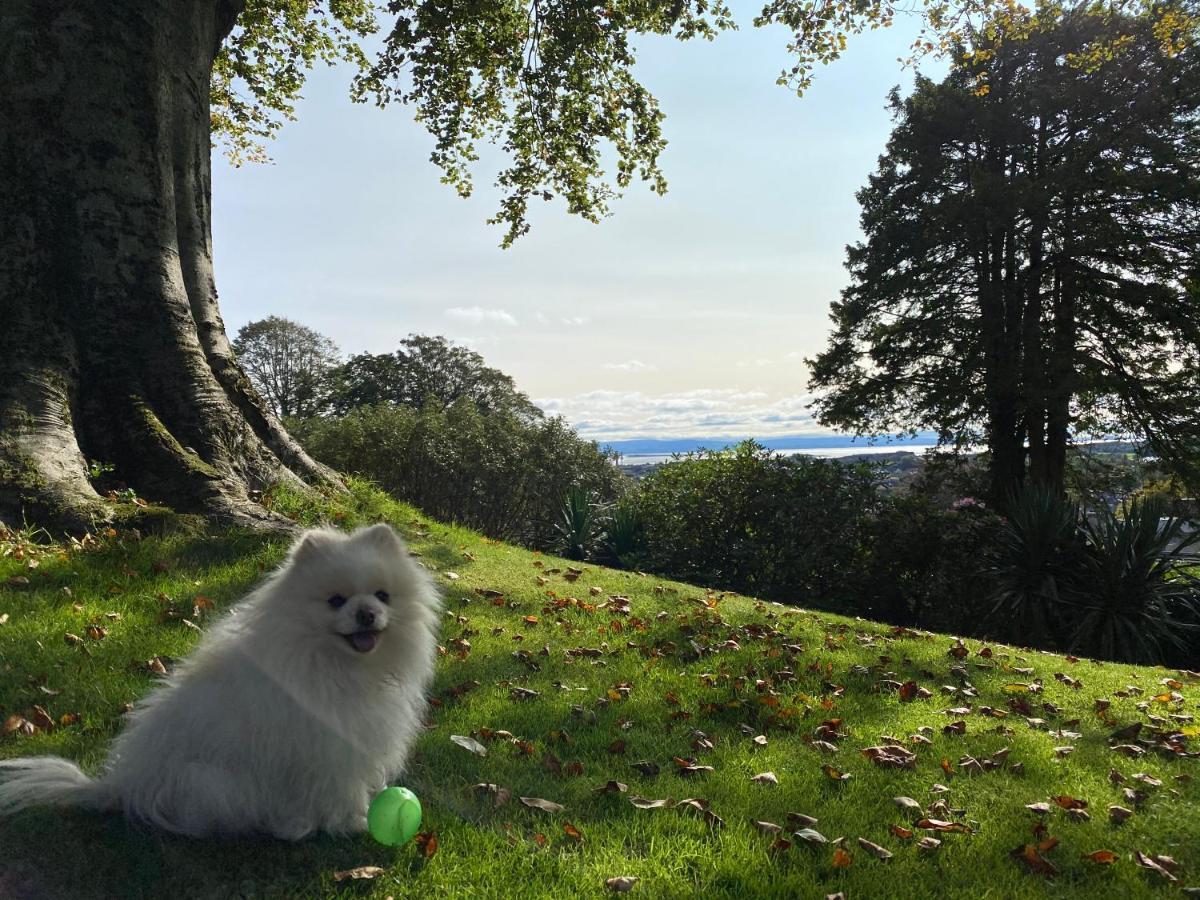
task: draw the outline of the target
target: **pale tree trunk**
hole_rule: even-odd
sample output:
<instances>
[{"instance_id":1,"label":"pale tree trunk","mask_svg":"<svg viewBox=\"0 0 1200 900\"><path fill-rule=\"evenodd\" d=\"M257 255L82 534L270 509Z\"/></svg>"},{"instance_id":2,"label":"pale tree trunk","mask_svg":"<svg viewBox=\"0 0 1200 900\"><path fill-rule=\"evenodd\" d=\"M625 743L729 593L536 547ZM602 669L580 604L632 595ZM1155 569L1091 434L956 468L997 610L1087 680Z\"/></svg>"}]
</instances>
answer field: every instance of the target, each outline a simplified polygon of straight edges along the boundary
<instances>
[{"instance_id":1,"label":"pale tree trunk","mask_svg":"<svg viewBox=\"0 0 1200 900\"><path fill-rule=\"evenodd\" d=\"M11 524L21 518L75 529L114 513L89 483L85 459L107 461L141 496L181 511L202 513L224 523L276 526L283 524L252 501L252 493L274 482L337 484L335 475L309 458L266 410L233 357L217 306L211 247L209 93L212 58L241 10L236 0L124 0L118 4L76 0L6 0L0 10L0 517Z\"/></svg>"}]
</instances>

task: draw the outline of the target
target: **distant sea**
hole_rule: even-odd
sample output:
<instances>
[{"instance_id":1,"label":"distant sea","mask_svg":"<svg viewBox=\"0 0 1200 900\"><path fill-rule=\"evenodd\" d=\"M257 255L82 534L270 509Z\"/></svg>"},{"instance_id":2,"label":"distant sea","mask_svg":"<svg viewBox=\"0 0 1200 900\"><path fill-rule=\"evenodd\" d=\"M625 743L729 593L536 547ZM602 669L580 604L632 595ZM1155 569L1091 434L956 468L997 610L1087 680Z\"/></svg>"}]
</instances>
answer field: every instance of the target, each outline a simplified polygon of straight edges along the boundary
<instances>
[{"instance_id":1,"label":"distant sea","mask_svg":"<svg viewBox=\"0 0 1200 900\"><path fill-rule=\"evenodd\" d=\"M936 445L935 436L931 435L918 435L911 439L870 442L852 442L844 436L784 436L757 440L760 444L784 456L800 454L830 458L851 456L885 454L906 451L920 454ZM620 464L626 466L657 464L671 460L674 455L706 449L722 449L736 445L742 438L683 438L679 439L631 439L600 442L603 448L614 450L621 455Z\"/></svg>"}]
</instances>

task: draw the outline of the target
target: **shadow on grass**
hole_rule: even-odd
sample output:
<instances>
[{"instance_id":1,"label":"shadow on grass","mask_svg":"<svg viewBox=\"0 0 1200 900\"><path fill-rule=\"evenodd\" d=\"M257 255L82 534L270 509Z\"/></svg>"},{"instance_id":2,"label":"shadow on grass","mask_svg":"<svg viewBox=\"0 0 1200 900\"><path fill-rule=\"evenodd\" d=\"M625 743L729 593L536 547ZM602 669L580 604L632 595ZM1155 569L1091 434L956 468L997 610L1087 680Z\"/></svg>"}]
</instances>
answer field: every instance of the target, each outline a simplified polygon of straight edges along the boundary
<instances>
[{"instance_id":1,"label":"shadow on grass","mask_svg":"<svg viewBox=\"0 0 1200 900\"><path fill-rule=\"evenodd\" d=\"M37 809L0 823L0 844L6 849L0 863L0 895L8 900L46 900L50 898L293 897L318 893L333 871L364 865L389 866L397 853L363 838L347 839L320 837L294 844L266 838L194 840L167 835L130 823L119 816Z\"/></svg>"}]
</instances>

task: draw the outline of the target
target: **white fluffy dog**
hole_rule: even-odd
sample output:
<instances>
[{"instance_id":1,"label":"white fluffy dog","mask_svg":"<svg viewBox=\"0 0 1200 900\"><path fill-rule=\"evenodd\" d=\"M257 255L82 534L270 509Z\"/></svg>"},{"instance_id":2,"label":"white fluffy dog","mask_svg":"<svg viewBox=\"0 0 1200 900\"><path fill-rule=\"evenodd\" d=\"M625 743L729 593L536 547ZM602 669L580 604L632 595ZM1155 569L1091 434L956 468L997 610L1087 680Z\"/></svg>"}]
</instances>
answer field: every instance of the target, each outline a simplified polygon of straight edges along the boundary
<instances>
[{"instance_id":1,"label":"white fluffy dog","mask_svg":"<svg viewBox=\"0 0 1200 900\"><path fill-rule=\"evenodd\" d=\"M330 529L308 531L297 540L284 564L205 635L194 652L130 714L127 727L115 741L101 773L94 781L67 759L44 757L0 761L0 813L43 804L121 810L128 816L186 836L262 832L293 841L318 831L345 833L365 830L368 800L403 770L411 745L422 729L426 689L434 670L440 601L432 581L390 526L380 524L347 535Z\"/></svg>"}]
</instances>

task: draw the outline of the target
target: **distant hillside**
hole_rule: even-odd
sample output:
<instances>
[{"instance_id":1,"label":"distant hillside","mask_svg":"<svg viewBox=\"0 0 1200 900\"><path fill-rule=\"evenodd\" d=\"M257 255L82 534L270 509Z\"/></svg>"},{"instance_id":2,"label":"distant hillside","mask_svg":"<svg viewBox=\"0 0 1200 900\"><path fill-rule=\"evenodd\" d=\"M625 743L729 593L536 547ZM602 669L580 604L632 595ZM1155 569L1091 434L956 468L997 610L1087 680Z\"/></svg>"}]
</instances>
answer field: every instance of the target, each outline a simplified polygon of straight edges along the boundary
<instances>
[{"instance_id":1,"label":"distant hillside","mask_svg":"<svg viewBox=\"0 0 1200 900\"><path fill-rule=\"evenodd\" d=\"M908 483L918 475L924 466L924 458L912 450L898 450L886 453L869 453L858 455L845 455L830 457L836 462L848 465L867 461L879 469L882 486L886 489L894 489ZM627 462L624 458L618 466L623 473L637 480L647 477L667 463L658 459L648 462L638 462L639 457L634 457Z\"/></svg>"}]
</instances>

